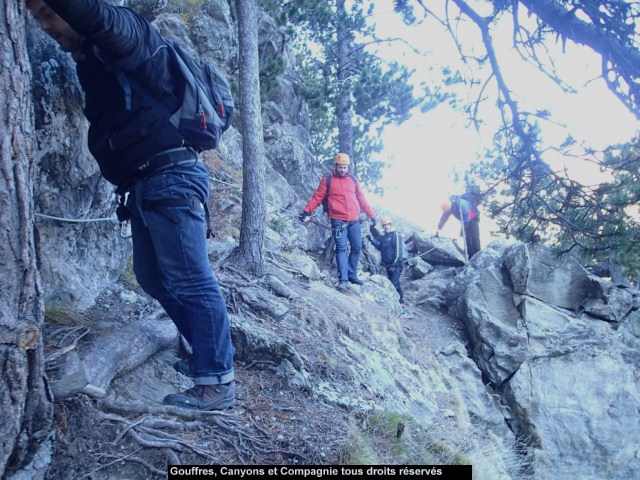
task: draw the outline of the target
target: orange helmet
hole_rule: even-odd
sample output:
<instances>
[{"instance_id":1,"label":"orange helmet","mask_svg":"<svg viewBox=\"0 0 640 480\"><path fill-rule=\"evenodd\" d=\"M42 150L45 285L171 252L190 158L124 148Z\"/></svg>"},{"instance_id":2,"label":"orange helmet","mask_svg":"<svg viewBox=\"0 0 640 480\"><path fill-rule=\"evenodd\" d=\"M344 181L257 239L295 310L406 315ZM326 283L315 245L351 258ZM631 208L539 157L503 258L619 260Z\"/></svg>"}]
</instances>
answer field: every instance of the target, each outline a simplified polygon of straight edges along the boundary
<instances>
[{"instance_id":1,"label":"orange helmet","mask_svg":"<svg viewBox=\"0 0 640 480\"><path fill-rule=\"evenodd\" d=\"M381 225L383 226L387 225L392 224L391 218L389 217L382 217L381 220Z\"/></svg>"},{"instance_id":2,"label":"orange helmet","mask_svg":"<svg viewBox=\"0 0 640 480\"><path fill-rule=\"evenodd\" d=\"M335 164L342 165L349 165L350 163L350 159L348 154L342 153L338 153L335 158Z\"/></svg>"},{"instance_id":3,"label":"orange helmet","mask_svg":"<svg viewBox=\"0 0 640 480\"><path fill-rule=\"evenodd\" d=\"M451 210L452 206L451 202L450 201L446 201L441 204L441 210L444 212L448 212Z\"/></svg>"}]
</instances>

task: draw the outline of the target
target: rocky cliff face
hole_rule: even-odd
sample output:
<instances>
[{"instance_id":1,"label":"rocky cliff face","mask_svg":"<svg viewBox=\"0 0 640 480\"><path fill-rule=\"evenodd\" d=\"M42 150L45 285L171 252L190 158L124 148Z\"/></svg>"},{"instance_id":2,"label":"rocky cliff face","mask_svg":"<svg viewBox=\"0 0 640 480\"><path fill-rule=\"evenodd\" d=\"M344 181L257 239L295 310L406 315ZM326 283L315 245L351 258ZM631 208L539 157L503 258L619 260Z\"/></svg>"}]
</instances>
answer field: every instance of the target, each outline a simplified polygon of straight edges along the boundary
<instances>
[{"instance_id":1,"label":"rocky cliff face","mask_svg":"<svg viewBox=\"0 0 640 480\"><path fill-rule=\"evenodd\" d=\"M543 248L521 245L508 246L497 243L483 250L449 286L445 297L452 313L466 324L470 337L472 356L511 413L507 420L514 432L527 440L533 457L533 469L537 478L557 478L558 471L574 478L636 478L640 473L640 425L638 418L640 395L638 380L638 304L640 297L637 290L624 285L615 285L589 274L572 257L560 261Z\"/></svg>"},{"instance_id":2,"label":"rocky cliff face","mask_svg":"<svg viewBox=\"0 0 640 480\"><path fill-rule=\"evenodd\" d=\"M209 249L233 317L233 334L242 388L239 408L226 426L242 432L249 417L256 427L241 451L216 443L216 434L195 423L190 434L217 455L191 457L179 450L180 460L229 462L248 461L340 463L359 445L368 462L472 462L479 478L632 478L640 476L638 358L640 320L638 292L592 277L573 261L558 261L543 249L498 243L486 248L467 266L451 242L417 234L411 241L412 256L403 278L412 314L401 318L394 289L384 276L361 274L367 283L344 295L332 287L333 264L318 257L326 232L303 226L293 220L324 172L310 151L308 119L293 56L289 52L285 37L272 19L264 15L260 25L261 63L278 56L286 67L266 96L263 109L267 161L268 214L267 253L269 275L255 280L224 266L225 253L235 245L241 198L239 182L242 165L240 122L243 108L217 151L205 156L212 175L211 205L219 232ZM40 217L38 223L46 303L83 312L93 321L73 328L91 330L72 354L49 356L48 370L60 410L81 409L84 416L60 426L55 454L60 472L84 474L96 467L86 465L96 438L126 440L103 424L118 419L79 399L62 400L78 392L107 398L99 408L135 415L157 414L147 407L189 382L166 366L177 355L172 323L150 314L155 308L133 283L121 280L131 253L128 241L121 238L115 221L73 223ZM90 219L111 217L116 206L112 187L102 180L86 149L86 124L82 114L82 98L69 57L58 52L32 25L31 50L34 74L40 173L36 197L37 212L57 217ZM151 0L137 0L127 4L145 13L163 34L174 38L224 71L233 84L237 71L237 41L233 2L213 0L192 4ZM373 456L382 439L366 444L364 424L379 410L400 415L431 456ZM50 325L49 348L62 347L71 327ZM130 478L143 478L148 471L139 465L128 470L102 470ZM265 439L253 443L266 430L274 433L271 446L282 455L266 457ZM373 271L379 257L367 250L363 268ZM160 469L169 460L150 454L144 460ZM141 421L128 424L127 431L150 434ZM405 441L398 423L397 441Z\"/></svg>"}]
</instances>

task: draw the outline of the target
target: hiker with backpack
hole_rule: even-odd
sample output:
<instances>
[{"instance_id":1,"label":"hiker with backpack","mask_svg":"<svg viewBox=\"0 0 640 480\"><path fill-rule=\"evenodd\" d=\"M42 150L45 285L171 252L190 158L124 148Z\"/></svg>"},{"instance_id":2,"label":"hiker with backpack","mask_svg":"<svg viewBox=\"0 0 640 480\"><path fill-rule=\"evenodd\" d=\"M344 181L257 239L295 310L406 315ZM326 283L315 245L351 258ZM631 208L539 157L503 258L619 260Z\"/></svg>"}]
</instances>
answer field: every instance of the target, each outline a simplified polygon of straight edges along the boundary
<instances>
[{"instance_id":1,"label":"hiker with backpack","mask_svg":"<svg viewBox=\"0 0 640 480\"><path fill-rule=\"evenodd\" d=\"M388 217L382 217L380 221L385 234L380 234L373 224L370 227L370 232L373 237L368 237L372 245L381 252L381 259L387 273L389 279L395 288L399 295L399 304L404 305L403 293L400 283L400 279L403 269L403 242L400 235L393 226L391 219Z\"/></svg>"},{"instance_id":2,"label":"hiker with backpack","mask_svg":"<svg viewBox=\"0 0 640 480\"><path fill-rule=\"evenodd\" d=\"M349 288L349 283L360 285L364 284L357 275L360 254L362 247L361 232L359 216L362 209L375 226L375 214L368 203L360 187L359 181L349 173L350 158L346 153L338 153L335 159L335 167L332 173L322 178L313 196L299 215L299 219L303 222L307 221L316 208L322 204L326 204L326 211L331 221L332 233L335 243L335 249L339 283L337 289L342 290ZM350 251L347 257L347 239L350 244Z\"/></svg>"},{"instance_id":3,"label":"hiker with backpack","mask_svg":"<svg viewBox=\"0 0 640 480\"><path fill-rule=\"evenodd\" d=\"M467 256L470 260L481 248L480 242L479 219L479 213L476 204L467 193L461 196L455 195L450 196L448 201L443 202L441 205L442 214L437 229L436 237L439 238L439 232L444 226L451 215L461 221L462 230L461 234L464 238Z\"/></svg>"},{"instance_id":4,"label":"hiker with backpack","mask_svg":"<svg viewBox=\"0 0 640 480\"><path fill-rule=\"evenodd\" d=\"M190 361L178 361L173 368L193 377L195 386L183 392L165 396L164 404L197 410L221 410L235 405L234 355L225 300L210 266L206 245L207 219L208 172L198 152L216 147L219 136L231 121L232 101L227 87L220 98L212 99L211 88L222 86L207 68L199 64L172 42L162 37L148 21L129 9L108 4L101 0L24 0L44 31L75 59L78 79L85 95L85 116L89 122L88 145L105 179L117 186L117 192L122 195L118 215L121 220L130 218L133 244L133 269L142 288L160 303L194 351ZM209 86L196 82L195 74L212 79Z\"/></svg>"}]
</instances>

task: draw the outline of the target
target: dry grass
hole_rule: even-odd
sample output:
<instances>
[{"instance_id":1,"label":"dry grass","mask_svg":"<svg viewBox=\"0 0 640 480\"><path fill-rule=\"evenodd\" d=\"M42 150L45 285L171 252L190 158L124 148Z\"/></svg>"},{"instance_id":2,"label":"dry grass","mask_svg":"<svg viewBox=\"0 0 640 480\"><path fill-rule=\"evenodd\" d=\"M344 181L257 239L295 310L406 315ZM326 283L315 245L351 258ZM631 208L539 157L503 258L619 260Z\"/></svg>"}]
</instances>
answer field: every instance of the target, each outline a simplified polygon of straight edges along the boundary
<instances>
[{"instance_id":1,"label":"dry grass","mask_svg":"<svg viewBox=\"0 0 640 480\"><path fill-rule=\"evenodd\" d=\"M457 428L445 420L432 424L427 428L411 417L387 411L375 410L362 418L350 417L350 434L352 438L345 459L346 463L352 465L473 465L475 479L485 479L490 480L510 478L514 480L532 478L526 464L526 458L518 452L517 446L507 446L494 436L490 441L482 441L489 433L476 430L466 430Z\"/></svg>"},{"instance_id":2,"label":"dry grass","mask_svg":"<svg viewBox=\"0 0 640 480\"><path fill-rule=\"evenodd\" d=\"M52 305L45 305L45 322L54 325L78 325L86 324L90 321L87 316L75 309L65 307Z\"/></svg>"}]
</instances>

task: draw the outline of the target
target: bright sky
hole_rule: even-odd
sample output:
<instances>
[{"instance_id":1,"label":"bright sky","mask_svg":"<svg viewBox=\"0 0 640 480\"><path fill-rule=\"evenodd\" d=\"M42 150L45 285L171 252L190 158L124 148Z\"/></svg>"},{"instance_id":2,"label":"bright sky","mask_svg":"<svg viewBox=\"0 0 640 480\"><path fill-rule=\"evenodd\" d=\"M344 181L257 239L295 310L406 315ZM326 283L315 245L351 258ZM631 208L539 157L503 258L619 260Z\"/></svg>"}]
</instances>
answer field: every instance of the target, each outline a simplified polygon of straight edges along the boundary
<instances>
[{"instance_id":1,"label":"bright sky","mask_svg":"<svg viewBox=\"0 0 640 480\"><path fill-rule=\"evenodd\" d=\"M479 132L467 124L463 114L444 104L425 114L418 113L400 126L388 127L384 134L384 150L379 158L391 165L384 173L381 185L385 190L384 198L372 198L374 202L433 233L441 213L438 205L450 195L460 193L464 185L455 183L454 172L462 172L470 163L483 156L484 147L490 145L495 126L500 119L493 100L489 100L483 105L480 116L487 122L487 127ZM551 109L553 122L567 126L546 123L542 125L545 141L558 145L570 134L596 148L629 141L636 132L637 120L606 87L602 80L589 81L599 76L600 57L586 49L567 42L564 56L559 46L551 46L558 51L559 74L579 93L566 95L557 85L537 71L535 67L524 63L511 46L511 23L508 17L493 39L505 79L514 91L515 98L522 110ZM432 21L417 27L406 27L392 11L379 11L375 18L379 37L404 37L416 48L430 51L426 56L415 55L405 44L397 41L381 50L381 54L416 69L416 83L424 81L433 83L430 71L447 65L463 69L453 42L438 24ZM475 24L461 25L462 34L477 52L483 52ZM555 167L566 162L576 175L583 175L588 166L574 167L580 162L575 159L547 158ZM481 226L483 245L491 241L492 222L484 215ZM452 218L443 233L452 238L459 236L459 223Z\"/></svg>"}]
</instances>

